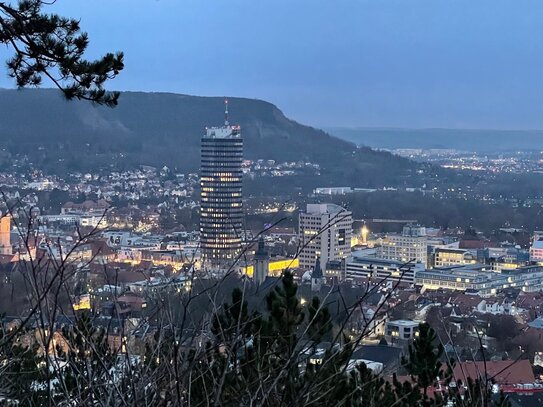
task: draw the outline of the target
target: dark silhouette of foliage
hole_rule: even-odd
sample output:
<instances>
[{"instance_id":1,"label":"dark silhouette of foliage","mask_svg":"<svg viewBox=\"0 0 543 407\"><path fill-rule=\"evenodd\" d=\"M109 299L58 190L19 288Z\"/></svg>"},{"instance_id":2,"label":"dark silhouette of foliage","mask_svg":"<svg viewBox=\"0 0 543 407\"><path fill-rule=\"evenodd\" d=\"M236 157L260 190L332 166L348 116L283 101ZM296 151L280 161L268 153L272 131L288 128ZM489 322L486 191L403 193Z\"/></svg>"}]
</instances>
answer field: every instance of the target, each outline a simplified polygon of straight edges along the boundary
<instances>
[{"instance_id":1,"label":"dark silhouette of foliage","mask_svg":"<svg viewBox=\"0 0 543 407\"><path fill-rule=\"evenodd\" d=\"M493 398L488 385L481 380L471 380L464 386L451 387L450 393L441 394L427 391L438 379L447 380L447 375L439 359L443 351L434 331L426 324L421 324L419 336L409 348L409 356L402 361L414 380L388 380L374 372L363 363L354 364L352 357L357 343L331 336L332 324L329 311L316 297L303 306L298 298L298 288L291 273L287 271L277 285L266 297L265 308L259 312L249 310L245 289L234 289L230 301L217 308L209 321L212 336L203 342L173 323L159 326L152 340L147 340L143 360L132 365L126 351L112 349L108 343L107 330L97 325L90 314L80 314L73 325L69 324L56 333L62 334L45 359L43 349L55 338L45 331L42 340L23 345L17 341L6 343L4 331L0 334L1 391L23 405L59 405L164 406L181 405L204 406L281 406L418 407L446 406L448 401L459 406L489 406L510 407L505 397ZM31 330L20 332L21 337L37 334ZM329 343L320 341L329 336Z\"/></svg>"},{"instance_id":2,"label":"dark silhouette of foliage","mask_svg":"<svg viewBox=\"0 0 543 407\"><path fill-rule=\"evenodd\" d=\"M427 323L420 323L418 335L408 349L408 357L402 357L402 363L413 379L423 390L425 397L429 387L433 385L438 377L443 378L444 374L443 365L441 360L444 350L442 343L438 343L436 348L437 334Z\"/></svg>"},{"instance_id":3,"label":"dark silhouette of foliage","mask_svg":"<svg viewBox=\"0 0 543 407\"><path fill-rule=\"evenodd\" d=\"M79 20L44 13L42 9L46 2L39 0L23 0L15 6L7 2L0 2L0 42L12 48L16 52L7 63L10 76L14 78L19 87L40 86L45 77L60 89L67 99L82 99L109 106L117 105L119 92L107 92L104 88L105 82L117 76L124 67L122 53L108 53L100 59L93 61L85 60L83 56L89 42L87 34L80 31Z\"/></svg>"},{"instance_id":4,"label":"dark silhouette of foliage","mask_svg":"<svg viewBox=\"0 0 543 407\"><path fill-rule=\"evenodd\" d=\"M55 378L59 381L58 389L65 398L66 393L76 396L83 400L97 400L106 399L107 391L99 386L93 386L93 383L112 380L112 371L116 362L116 352L108 345L106 329L94 326L89 314L85 313L78 318L75 325L64 327L62 334L68 346L66 352L57 344L55 363L63 364L62 373Z\"/></svg>"}]
</instances>

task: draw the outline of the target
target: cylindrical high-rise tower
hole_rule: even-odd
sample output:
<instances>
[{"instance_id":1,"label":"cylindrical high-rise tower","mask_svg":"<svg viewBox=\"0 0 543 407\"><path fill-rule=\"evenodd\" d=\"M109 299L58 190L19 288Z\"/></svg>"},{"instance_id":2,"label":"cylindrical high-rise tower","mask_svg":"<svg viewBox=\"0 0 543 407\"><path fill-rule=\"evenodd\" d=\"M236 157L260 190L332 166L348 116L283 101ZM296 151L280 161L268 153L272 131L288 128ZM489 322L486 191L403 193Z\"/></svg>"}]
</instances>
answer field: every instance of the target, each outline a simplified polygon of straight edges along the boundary
<instances>
[{"instance_id":1,"label":"cylindrical high-rise tower","mask_svg":"<svg viewBox=\"0 0 543 407\"><path fill-rule=\"evenodd\" d=\"M230 126L226 117L225 126L221 127L206 128L206 133L201 140L200 207L200 238L202 254L205 261L216 264L227 263L235 259L241 248L241 236L243 224L242 193L242 176L243 142L240 131L240 126Z\"/></svg>"}]
</instances>

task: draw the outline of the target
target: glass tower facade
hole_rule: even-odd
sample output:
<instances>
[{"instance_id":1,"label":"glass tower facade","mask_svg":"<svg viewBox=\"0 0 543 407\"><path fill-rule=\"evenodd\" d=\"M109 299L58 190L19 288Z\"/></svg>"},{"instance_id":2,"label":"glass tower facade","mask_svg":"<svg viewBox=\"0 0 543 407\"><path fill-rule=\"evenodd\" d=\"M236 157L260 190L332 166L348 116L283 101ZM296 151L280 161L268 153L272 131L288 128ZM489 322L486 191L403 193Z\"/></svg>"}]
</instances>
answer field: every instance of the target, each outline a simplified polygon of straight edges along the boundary
<instances>
[{"instance_id":1,"label":"glass tower facade","mask_svg":"<svg viewBox=\"0 0 543 407\"><path fill-rule=\"evenodd\" d=\"M241 237L243 225L242 190L242 176L243 142L239 126L231 126L226 122L224 127L207 128L206 132L201 141L200 208L200 238L203 260L213 264L223 264L233 261L241 251Z\"/></svg>"}]
</instances>

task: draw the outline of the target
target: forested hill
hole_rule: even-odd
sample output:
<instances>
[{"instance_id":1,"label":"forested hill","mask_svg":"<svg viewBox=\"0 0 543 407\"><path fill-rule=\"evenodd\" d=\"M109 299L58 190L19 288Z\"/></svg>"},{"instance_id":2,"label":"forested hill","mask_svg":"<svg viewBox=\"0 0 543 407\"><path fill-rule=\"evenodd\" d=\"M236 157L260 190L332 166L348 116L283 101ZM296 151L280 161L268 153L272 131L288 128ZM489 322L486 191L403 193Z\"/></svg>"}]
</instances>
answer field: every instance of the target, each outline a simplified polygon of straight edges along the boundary
<instances>
[{"instance_id":1,"label":"forested hill","mask_svg":"<svg viewBox=\"0 0 543 407\"><path fill-rule=\"evenodd\" d=\"M25 154L39 167L59 173L76 170L85 170L108 166L113 163L120 168L131 168L143 164L158 166L166 165L184 171L194 171L198 169L200 139L206 126L222 125L224 119L223 97L203 97L164 93L124 92L117 108L96 107L88 102L67 102L56 89L31 89L26 90L0 90L0 147L10 154ZM230 122L241 125L245 144L245 157L249 159L274 159L279 162L304 160L319 163L333 179L329 181L348 185L369 183L362 179L372 180L372 175L385 176L391 183L414 170L414 163L387 154L365 149L355 151L354 144L335 138L320 130L299 124L285 117L277 107L265 101L241 98L229 98Z\"/></svg>"}]
</instances>

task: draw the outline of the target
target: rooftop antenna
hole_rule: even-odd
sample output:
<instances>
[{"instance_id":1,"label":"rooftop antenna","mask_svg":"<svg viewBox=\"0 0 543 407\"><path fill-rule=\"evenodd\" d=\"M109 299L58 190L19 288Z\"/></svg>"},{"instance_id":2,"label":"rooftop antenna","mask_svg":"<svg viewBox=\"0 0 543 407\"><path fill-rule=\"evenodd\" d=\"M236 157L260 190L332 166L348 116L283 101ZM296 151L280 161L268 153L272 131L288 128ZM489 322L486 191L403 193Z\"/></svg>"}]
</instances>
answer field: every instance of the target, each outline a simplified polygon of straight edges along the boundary
<instances>
[{"instance_id":1,"label":"rooftop antenna","mask_svg":"<svg viewBox=\"0 0 543 407\"><path fill-rule=\"evenodd\" d=\"M228 98L225 98L224 102L225 104L225 126L227 126L229 125L228 116Z\"/></svg>"}]
</instances>

